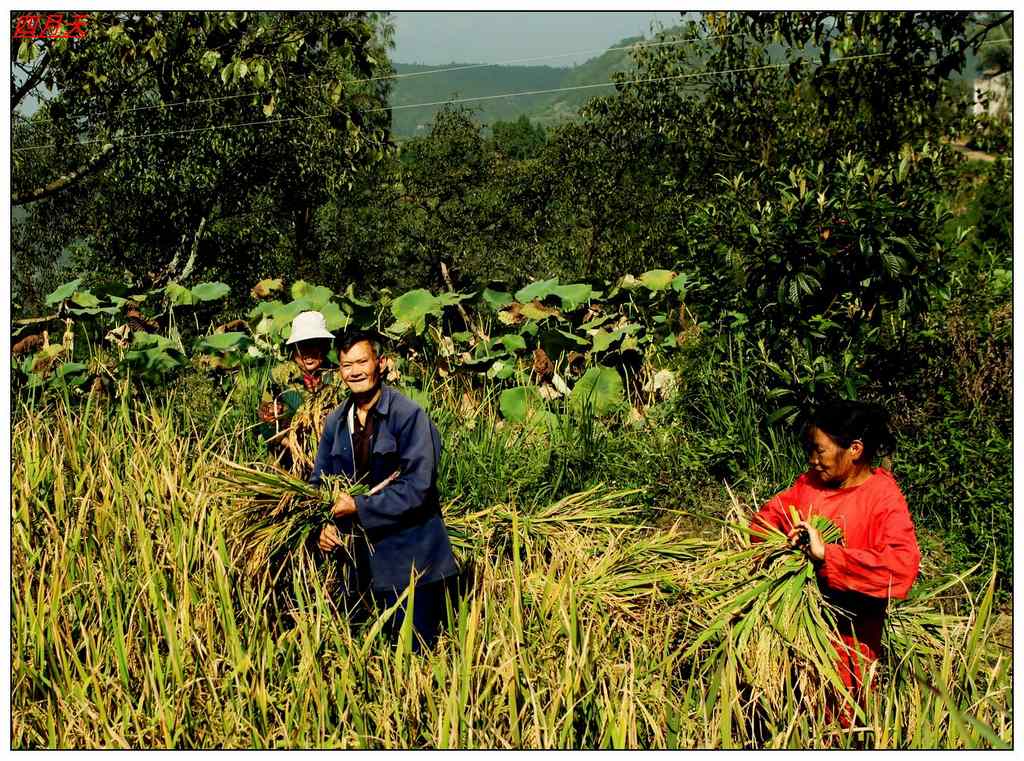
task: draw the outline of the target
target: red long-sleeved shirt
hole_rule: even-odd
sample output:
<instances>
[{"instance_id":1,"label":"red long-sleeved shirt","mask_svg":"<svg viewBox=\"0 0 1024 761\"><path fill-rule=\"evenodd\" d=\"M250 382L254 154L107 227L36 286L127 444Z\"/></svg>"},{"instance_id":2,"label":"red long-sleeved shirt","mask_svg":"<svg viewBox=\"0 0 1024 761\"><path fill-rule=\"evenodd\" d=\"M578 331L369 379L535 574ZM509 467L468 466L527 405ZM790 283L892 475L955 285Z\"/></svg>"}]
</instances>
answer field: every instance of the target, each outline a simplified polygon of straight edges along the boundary
<instances>
[{"instance_id":1,"label":"red long-sleeved shirt","mask_svg":"<svg viewBox=\"0 0 1024 761\"><path fill-rule=\"evenodd\" d=\"M818 485L810 472L802 474L791 487L769 500L751 521L751 529L764 531L762 520L784 531L792 529L789 506L795 506L802 520L816 514L829 518L842 532L842 544L826 544L824 561L819 564L817 571L823 590L854 615L851 626L841 626L844 641L852 646L854 632L865 655L873 659L879 655L886 599L905 599L919 571L920 553L906 501L891 472L877 467L868 479L857 486L839 489Z\"/></svg>"}]
</instances>

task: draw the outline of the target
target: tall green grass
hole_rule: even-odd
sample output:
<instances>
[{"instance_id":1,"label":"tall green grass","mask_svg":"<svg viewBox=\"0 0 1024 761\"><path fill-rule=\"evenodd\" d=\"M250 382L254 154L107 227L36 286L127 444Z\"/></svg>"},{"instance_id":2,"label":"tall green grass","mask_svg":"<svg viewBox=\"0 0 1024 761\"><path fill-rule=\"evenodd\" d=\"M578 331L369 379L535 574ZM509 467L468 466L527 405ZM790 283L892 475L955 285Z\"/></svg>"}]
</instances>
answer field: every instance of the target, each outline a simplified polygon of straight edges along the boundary
<instances>
[{"instance_id":1,"label":"tall green grass","mask_svg":"<svg viewBox=\"0 0 1024 761\"><path fill-rule=\"evenodd\" d=\"M323 570L312 556L292 576L294 609L284 622L270 601L273 593L232 565L225 501L216 484L217 456L245 460L254 449L243 420L224 407L200 426L191 419L187 397L172 400L20 409L12 438L11 745L29 747L636 748L766 746L964 747L997 745L1012 740L1010 659L991 642L992 601L961 599L961 617L951 621L939 658L920 653L914 667L926 685L895 668L867 710L865 725L845 733L796 707L765 731L744 719L743 696L712 682L686 659L702 593L697 565L718 539L692 536L666 512L660 528L650 527L646 482L601 484L599 470L580 463L566 469L562 487L543 490L564 440L496 423L487 404L475 420L443 403L434 405L447 444L441 469L446 515L460 559L473 570L468 589L454 607L452 624L433 651L415 656L408 629L395 645L380 635L390 610L356 626L335 610ZM595 458L637 432L596 428L586 432Z\"/></svg>"}]
</instances>

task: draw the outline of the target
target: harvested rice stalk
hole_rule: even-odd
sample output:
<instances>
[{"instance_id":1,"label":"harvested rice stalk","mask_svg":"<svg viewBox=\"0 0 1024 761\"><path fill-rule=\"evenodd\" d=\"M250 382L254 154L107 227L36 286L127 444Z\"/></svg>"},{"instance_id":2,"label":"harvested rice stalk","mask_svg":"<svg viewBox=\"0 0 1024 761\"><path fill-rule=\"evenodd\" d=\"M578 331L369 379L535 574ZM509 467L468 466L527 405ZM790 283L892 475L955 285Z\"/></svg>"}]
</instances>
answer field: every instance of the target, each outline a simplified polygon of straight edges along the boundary
<instances>
[{"instance_id":1,"label":"harvested rice stalk","mask_svg":"<svg viewBox=\"0 0 1024 761\"><path fill-rule=\"evenodd\" d=\"M762 542L729 546L729 534L724 535L721 545L696 567L692 583L707 591L696 602L690 618L700 630L682 657L693 662L696 671L707 674L722 693L745 699L743 709L748 725L754 724L755 716L779 717L794 693L809 710L820 711L824 703L824 691L830 688L843 699L853 700L836 670L837 617L845 614L824 598L817 583L813 566L800 550L792 548L785 533L771 526ZM842 532L823 516L811 516L810 523L821 532L825 544L840 541ZM746 526L730 526L733 532L753 534Z\"/></svg>"},{"instance_id":2,"label":"harvested rice stalk","mask_svg":"<svg viewBox=\"0 0 1024 761\"><path fill-rule=\"evenodd\" d=\"M316 452L326 417L343 402L347 395L347 388L342 383L329 383L322 386L309 396L297 409L284 433L284 440L292 455L291 473L300 477L307 477L311 474L315 460Z\"/></svg>"},{"instance_id":3,"label":"harvested rice stalk","mask_svg":"<svg viewBox=\"0 0 1024 761\"><path fill-rule=\"evenodd\" d=\"M642 490L638 489L610 490L602 483L572 494L543 506L524 507L514 504L496 504L471 513L446 512L445 522L452 540L460 547L485 546L492 548L508 544L512 536L514 522L526 548L540 548L553 540L559 539L566 531L603 531L621 527L622 522L638 512L638 507L626 500Z\"/></svg>"},{"instance_id":4,"label":"harvested rice stalk","mask_svg":"<svg viewBox=\"0 0 1024 761\"><path fill-rule=\"evenodd\" d=\"M346 492L353 496L378 492L398 475L394 473L389 479L370 490L365 484L354 483L343 476L324 476L324 486L317 487L275 466L262 464L246 465L220 459L224 467L216 476L230 507L226 524L234 537L233 560L239 561L247 576L256 577L265 574L275 566L283 565L289 554L300 549L310 533L332 520L331 507L341 493ZM351 534L347 537L349 546L343 548L351 559Z\"/></svg>"},{"instance_id":5,"label":"harvested rice stalk","mask_svg":"<svg viewBox=\"0 0 1024 761\"><path fill-rule=\"evenodd\" d=\"M548 561L538 565L525 580L524 589L539 598L556 593L567 578L572 580L578 603L603 616L612 614L624 625L639 624L650 607L676 599L681 590L691 591L687 583L690 572L686 561L694 561L707 553L707 542L683 534L678 527L663 529L624 526L614 530L587 532L569 528L562 531L557 542L551 543Z\"/></svg>"}]
</instances>

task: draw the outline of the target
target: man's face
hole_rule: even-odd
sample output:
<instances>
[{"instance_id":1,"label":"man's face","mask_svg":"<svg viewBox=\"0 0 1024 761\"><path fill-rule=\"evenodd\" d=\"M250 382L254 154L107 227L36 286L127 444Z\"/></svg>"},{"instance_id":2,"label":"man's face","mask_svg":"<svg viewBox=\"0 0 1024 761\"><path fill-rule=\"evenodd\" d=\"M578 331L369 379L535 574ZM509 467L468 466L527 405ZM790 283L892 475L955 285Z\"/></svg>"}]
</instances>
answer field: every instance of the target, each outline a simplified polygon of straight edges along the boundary
<instances>
[{"instance_id":1,"label":"man's face","mask_svg":"<svg viewBox=\"0 0 1024 761\"><path fill-rule=\"evenodd\" d=\"M341 377L353 394L362 394L372 391L380 384L380 369L378 359L370 342L366 341L360 341L352 346L348 351L343 351L339 353Z\"/></svg>"}]
</instances>

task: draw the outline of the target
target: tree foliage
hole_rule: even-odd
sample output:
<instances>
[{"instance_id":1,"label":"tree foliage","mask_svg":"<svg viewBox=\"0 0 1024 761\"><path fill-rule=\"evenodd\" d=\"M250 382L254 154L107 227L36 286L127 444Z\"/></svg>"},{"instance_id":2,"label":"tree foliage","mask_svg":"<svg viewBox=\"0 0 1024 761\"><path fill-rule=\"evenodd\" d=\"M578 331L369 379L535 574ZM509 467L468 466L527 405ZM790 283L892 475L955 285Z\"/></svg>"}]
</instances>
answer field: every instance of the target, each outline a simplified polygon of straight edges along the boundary
<instances>
[{"instance_id":1,"label":"tree foliage","mask_svg":"<svg viewBox=\"0 0 1024 761\"><path fill-rule=\"evenodd\" d=\"M24 226L57 232L62 243L85 242L87 253L77 264L127 272L153 282L182 271L195 248L194 271L229 272L258 270L268 249L300 270L307 264L309 229L314 210L336 194L349 190L359 169L384 158L389 133L388 86L387 35L377 18L366 13L108 12L89 14L90 33L83 41L26 41L12 53L29 78L48 90L31 116L15 112L14 200L34 199ZM43 195L35 190L71 167L88 165L102 155L103 166ZM22 251L21 256L38 259L44 252Z\"/></svg>"}]
</instances>

